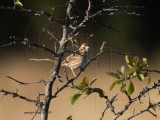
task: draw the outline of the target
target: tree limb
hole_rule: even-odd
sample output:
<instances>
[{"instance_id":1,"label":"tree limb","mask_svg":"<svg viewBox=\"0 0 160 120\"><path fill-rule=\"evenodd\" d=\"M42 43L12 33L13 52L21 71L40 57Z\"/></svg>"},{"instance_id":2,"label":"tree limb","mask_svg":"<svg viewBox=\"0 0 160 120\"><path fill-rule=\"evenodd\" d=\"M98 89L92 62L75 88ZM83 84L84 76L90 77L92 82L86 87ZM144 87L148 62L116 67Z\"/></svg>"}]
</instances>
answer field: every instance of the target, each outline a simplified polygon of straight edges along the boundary
<instances>
[{"instance_id":1,"label":"tree limb","mask_svg":"<svg viewBox=\"0 0 160 120\"><path fill-rule=\"evenodd\" d=\"M5 76L8 78L22 85L26 85L36 83L42 83L46 85L46 81L43 80L30 82L25 83L18 80L12 77L8 76Z\"/></svg>"},{"instance_id":2,"label":"tree limb","mask_svg":"<svg viewBox=\"0 0 160 120\"><path fill-rule=\"evenodd\" d=\"M5 96L8 95L12 95L14 99L16 97L24 100L28 102L37 103L37 101L35 100L30 99L21 95L17 94L17 92L12 92L1 89L0 91L2 94L3 92Z\"/></svg>"},{"instance_id":3,"label":"tree limb","mask_svg":"<svg viewBox=\"0 0 160 120\"><path fill-rule=\"evenodd\" d=\"M29 45L31 47L36 48L34 47L39 48L40 48L50 53L56 57L60 56L52 50L45 46L46 45L41 45L34 43L29 42L31 41L27 41L29 40L25 38L24 40L20 39L15 39L14 37L15 40L14 41L7 44L1 45L0 44L0 48L4 48L19 44L22 45Z\"/></svg>"},{"instance_id":4,"label":"tree limb","mask_svg":"<svg viewBox=\"0 0 160 120\"><path fill-rule=\"evenodd\" d=\"M31 13L35 15L36 16L43 16L41 15L46 16L50 19L48 20L55 21L60 24L64 24L62 23L65 22L60 19L58 19L52 16L50 13L42 11L37 11L26 9L19 9L11 7L6 7L2 6L1 5L0 10L6 10L15 11L23 13Z\"/></svg>"}]
</instances>

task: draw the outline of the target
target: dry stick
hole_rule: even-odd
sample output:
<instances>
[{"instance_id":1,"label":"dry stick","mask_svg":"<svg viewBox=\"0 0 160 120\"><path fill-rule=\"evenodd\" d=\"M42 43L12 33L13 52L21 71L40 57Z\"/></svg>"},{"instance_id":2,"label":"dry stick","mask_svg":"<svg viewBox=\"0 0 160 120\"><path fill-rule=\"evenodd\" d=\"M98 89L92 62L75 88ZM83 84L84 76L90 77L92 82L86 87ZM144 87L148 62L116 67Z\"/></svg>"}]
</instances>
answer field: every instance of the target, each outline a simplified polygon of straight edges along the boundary
<instances>
[{"instance_id":1,"label":"dry stick","mask_svg":"<svg viewBox=\"0 0 160 120\"><path fill-rule=\"evenodd\" d=\"M34 43L32 43L26 39L22 40L24 39L14 39L16 40L12 42L4 45L0 45L0 48L4 48L12 46L17 44L24 45L28 45L32 47L40 48L48 52L49 52L56 57L60 56L52 50L45 46L46 45L41 45Z\"/></svg>"},{"instance_id":2,"label":"dry stick","mask_svg":"<svg viewBox=\"0 0 160 120\"><path fill-rule=\"evenodd\" d=\"M36 16L42 16L43 15L48 17L50 19L48 20L55 21L60 24L64 24L62 23L65 22L60 19L58 19L54 17L49 13L42 11L37 11L26 9L19 9L10 7L6 7L2 6L1 5L0 10L6 10L15 11L23 13L31 13L35 15Z\"/></svg>"},{"instance_id":3,"label":"dry stick","mask_svg":"<svg viewBox=\"0 0 160 120\"><path fill-rule=\"evenodd\" d=\"M62 25L63 31L62 37L59 43L60 43L59 53L60 55L56 58L55 59L55 67L53 71L54 71L50 78L49 77L49 82L47 84L45 89L45 93L44 100L41 112L41 120L47 120L48 118L48 112L50 104L52 97L52 88L54 83L56 79L56 76L58 76L61 65L62 58L65 52L66 47L68 42L68 30L70 23L69 21L71 20L69 18L71 14L72 4L73 4L75 0L70 0L69 3L68 8L67 6L66 18L64 24Z\"/></svg>"},{"instance_id":4,"label":"dry stick","mask_svg":"<svg viewBox=\"0 0 160 120\"><path fill-rule=\"evenodd\" d=\"M24 100L29 102L36 103L38 102L35 100L33 100L18 94L16 92L12 92L1 89L0 92L4 93L4 95L12 95L14 99L16 97Z\"/></svg>"},{"instance_id":5,"label":"dry stick","mask_svg":"<svg viewBox=\"0 0 160 120\"><path fill-rule=\"evenodd\" d=\"M90 18L90 13L92 5L91 6L92 0L88 0L88 7L86 13L86 15L82 21L79 25L76 26L78 27L74 27L76 28L72 31L73 32L69 34L69 38L71 39L75 36L76 36L79 29L83 27L84 27L84 25Z\"/></svg>"},{"instance_id":6,"label":"dry stick","mask_svg":"<svg viewBox=\"0 0 160 120\"><path fill-rule=\"evenodd\" d=\"M106 106L102 113L100 120L102 120L107 109L110 107L109 104L106 103Z\"/></svg>"},{"instance_id":7,"label":"dry stick","mask_svg":"<svg viewBox=\"0 0 160 120\"><path fill-rule=\"evenodd\" d=\"M130 120L135 117L143 113L149 111L147 112L151 113L153 116L158 117L150 111L148 110L151 108L157 106L155 105L160 105L160 102L158 102L152 105L149 105L146 109L142 110L135 114L131 116L124 120Z\"/></svg>"},{"instance_id":8,"label":"dry stick","mask_svg":"<svg viewBox=\"0 0 160 120\"><path fill-rule=\"evenodd\" d=\"M42 61L53 62L54 64L54 61L50 59L37 59L33 58L28 60L32 61L41 62Z\"/></svg>"},{"instance_id":9,"label":"dry stick","mask_svg":"<svg viewBox=\"0 0 160 120\"><path fill-rule=\"evenodd\" d=\"M111 7L109 8L105 8L93 14L90 14L91 8L92 7L91 2L93 0L88 0L88 8L86 12L86 15L83 20L79 25L76 26L78 27L72 27L74 28L72 32L73 33L70 33L69 37L72 39L76 34L80 28L84 27L85 23L89 21L90 19L94 21L95 21L94 18L99 17L112 16L110 17L115 16L116 16L120 14L134 15L139 16L142 14L138 14L135 12L129 12L120 10L121 7L122 9L122 6L118 7L118 6ZM145 8L142 6L135 6L135 8ZM110 27L104 26L110 29L115 30L111 27ZM126 6L123 7L126 8ZM132 8L134 7L133 5Z\"/></svg>"},{"instance_id":10,"label":"dry stick","mask_svg":"<svg viewBox=\"0 0 160 120\"><path fill-rule=\"evenodd\" d=\"M154 84L150 87L147 87L142 90L137 97L136 97L132 99L130 97L131 101L130 99L129 103L126 104L124 108L120 111L118 113L114 118L113 120L115 120L119 118L122 114L124 114L125 111L135 102L141 99L142 97L143 96L151 90L155 89L159 87L160 87L160 80L156 83L152 83Z\"/></svg>"},{"instance_id":11,"label":"dry stick","mask_svg":"<svg viewBox=\"0 0 160 120\"><path fill-rule=\"evenodd\" d=\"M50 37L51 35L51 38L55 39L59 44L59 40L47 29L43 28L43 32L46 32Z\"/></svg>"},{"instance_id":12,"label":"dry stick","mask_svg":"<svg viewBox=\"0 0 160 120\"><path fill-rule=\"evenodd\" d=\"M142 71L151 72L153 72L160 73L160 71L156 70L143 69Z\"/></svg>"},{"instance_id":13,"label":"dry stick","mask_svg":"<svg viewBox=\"0 0 160 120\"><path fill-rule=\"evenodd\" d=\"M44 80L37 81L29 82L25 83L18 80L12 77L8 76L5 76L8 78L22 85L26 85L36 83L41 83L46 84L46 81Z\"/></svg>"},{"instance_id":14,"label":"dry stick","mask_svg":"<svg viewBox=\"0 0 160 120\"><path fill-rule=\"evenodd\" d=\"M33 120L34 120L34 119L36 116L39 110L39 107L35 112L32 118L30 119Z\"/></svg>"}]
</instances>

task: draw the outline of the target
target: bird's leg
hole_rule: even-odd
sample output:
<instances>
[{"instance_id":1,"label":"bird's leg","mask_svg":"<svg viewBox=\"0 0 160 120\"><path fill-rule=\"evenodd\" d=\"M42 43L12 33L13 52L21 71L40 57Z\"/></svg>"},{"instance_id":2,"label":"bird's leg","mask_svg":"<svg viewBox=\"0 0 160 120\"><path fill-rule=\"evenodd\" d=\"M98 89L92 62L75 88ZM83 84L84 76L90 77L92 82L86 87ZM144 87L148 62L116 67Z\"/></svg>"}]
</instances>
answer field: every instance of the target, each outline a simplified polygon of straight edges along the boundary
<instances>
[{"instance_id":1,"label":"bird's leg","mask_svg":"<svg viewBox=\"0 0 160 120\"><path fill-rule=\"evenodd\" d=\"M74 77L77 78L75 73L74 73L73 69L71 69Z\"/></svg>"}]
</instances>

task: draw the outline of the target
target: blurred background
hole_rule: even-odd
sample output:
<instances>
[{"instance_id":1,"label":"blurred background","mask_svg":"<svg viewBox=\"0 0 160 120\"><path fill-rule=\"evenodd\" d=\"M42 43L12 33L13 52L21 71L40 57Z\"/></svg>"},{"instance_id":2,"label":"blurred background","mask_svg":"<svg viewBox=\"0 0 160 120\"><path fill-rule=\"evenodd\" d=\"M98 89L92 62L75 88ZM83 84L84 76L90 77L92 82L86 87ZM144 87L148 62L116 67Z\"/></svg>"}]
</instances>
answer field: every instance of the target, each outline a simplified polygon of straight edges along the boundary
<instances>
[{"instance_id":1,"label":"blurred background","mask_svg":"<svg viewBox=\"0 0 160 120\"><path fill-rule=\"evenodd\" d=\"M80 43L87 42L91 49L91 56L93 57L98 51L103 41L107 42L105 49L108 50L117 50L121 52L130 52L139 54L147 58L152 68L160 70L160 64L159 60L160 56L160 42L159 38L160 34L160 20L159 13L160 15L158 0L114 0L116 1L106 0L108 4L103 4L101 0L93 0L94 7L92 13L100 9L118 5L144 6L146 8L130 8L124 9L130 12L135 12L141 14L141 16L129 15L119 15L115 17L110 17L97 19L98 23L102 23L108 25L112 25L113 28L120 32L117 33L92 22L88 22L86 28L80 31L82 32L76 37ZM40 59L44 58L47 59L54 59L54 57L40 49L31 49L27 47L17 45L8 48L0 49L0 89L3 89L15 92L18 88L18 93L33 99L36 99L37 95L44 92L44 85L39 84L27 85L28 86L19 85L13 81L6 78L5 76L10 76L15 78L24 82L37 81L41 79L48 80L52 72L54 65L52 62L37 62L28 60L33 58ZM39 17L32 14L24 13L19 13L14 11L0 10L0 45L8 43L11 41L10 37L15 36L18 38L27 38L31 41L40 44L44 44L50 48L55 49L53 46L58 46L55 40L51 39L47 33L43 31L44 28L52 32L57 39L60 39L62 34L62 28L57 23L49 21L47 17L43 16ZM73 120L96 120L100 118L100 115L105 106L105 100L100 99L96 94L88 97L84 99L83 97L78 100L76 104L72 106L70 103L69 98L76 91L69 88L66 88L52 103L50 109L49 120L55 119L60 120L66 119L69 115L73 115ZM80 83L84 76L88 75L91 81L94 77L98 77L98 81L95 83L95 87L101 87L110 98L118 92L119 94L119 102L114 104L118 106L115 110L120 110L128 100L119 92L119 88L117 86L113 91L109 91L109 86L115 80L104 74L108 71L114 71L123 65L126 66L124 57L116 54L109 53L97 58L100 64L100 68L93 62L80 77L75 83ZM33 114L24 114L24 112L32 112L36 110L36 107L32 104L16 98L12 100L11 96L7 96L0 100L0 120L13 120L22 119L27 120L32 118ZM49 13L50 8L54 7L53 16L62 19L65 17L66 4L65 4L66 0L21 0L25 8L40 11L48 11ZM80 16L79 21L83 19L87 4L87 0L78 0L75 4L74 13ZM141 90L142 90L142 86L146 86L146 81L140 82L135 79L134 83L136 87L136 91L133 96ZM0 0L0 6L13 6L13 0ZM145 113L143 115L135 118L134 120L144 119L149 120L152 115ZM152 81L157 81L159 78L159 74L152 74ZM106 113L104 119L108 118L109 120L114 116L110 113ZM151 93L153 101L157 101L157 93ZM56 86L61 87L63 83L56 82L53 91L56 91ZM131 109L124 116L130 115L136 105L131 107ZM63 68L61 68L60 74L65 83ZM69 68L67 70L70 75L70 79L73 76ZM138 106L137 112L145 106ZM93 38L87 38L92 34L93 34ZM69 49L76 50L69 45ZM36 120L39 118L39 114L36 118ZM152 118L153 120L157 120L157 118ZM78 73L79 69L74 72Z\"/></svg>"}]
</instances>

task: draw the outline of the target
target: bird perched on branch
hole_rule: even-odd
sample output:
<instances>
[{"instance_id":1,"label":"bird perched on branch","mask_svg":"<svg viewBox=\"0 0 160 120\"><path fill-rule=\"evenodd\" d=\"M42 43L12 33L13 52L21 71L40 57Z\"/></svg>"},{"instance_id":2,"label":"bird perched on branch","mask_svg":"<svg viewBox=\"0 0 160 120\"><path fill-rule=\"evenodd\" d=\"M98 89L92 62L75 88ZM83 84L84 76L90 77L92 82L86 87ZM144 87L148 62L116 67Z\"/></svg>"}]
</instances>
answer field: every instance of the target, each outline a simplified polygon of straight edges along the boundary
<instances>
[{"instance_id":1,"label":"bird perched on branch","mask_svg":"<svg viewBox=\"0 0 160 120\"><path fill-rule=\"evenodd\" d=\"M83 43L80 47L78 51L74 52L65 59L62 61L61 66L65 66L70 68L74 76L75 78L76 76L76 75L73 70L77 68L84 69L82 68L86 65L90 58L90 53L89 46L85 43Z\"/></svg>"}]
</instances>

